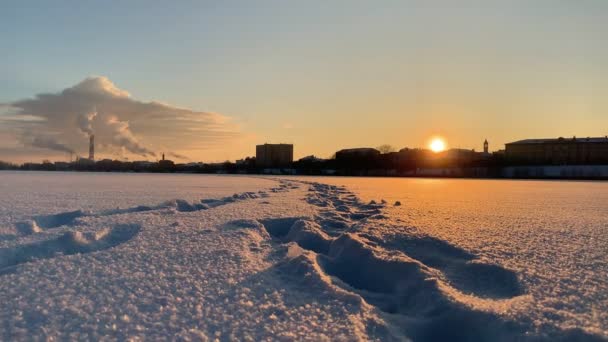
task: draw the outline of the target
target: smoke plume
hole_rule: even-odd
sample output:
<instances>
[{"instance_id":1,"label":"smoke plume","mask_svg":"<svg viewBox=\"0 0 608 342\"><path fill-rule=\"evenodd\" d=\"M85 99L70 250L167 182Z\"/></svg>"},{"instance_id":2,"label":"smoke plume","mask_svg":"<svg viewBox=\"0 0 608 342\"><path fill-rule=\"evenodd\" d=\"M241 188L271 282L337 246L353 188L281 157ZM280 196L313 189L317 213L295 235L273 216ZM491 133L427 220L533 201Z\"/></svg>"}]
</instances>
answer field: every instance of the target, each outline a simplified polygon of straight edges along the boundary
<instances>
[{"instance_id":1,"label":"smoke plume","mask_svg":"<svg viewBox=\"0 0 608 342\"><path fill-rule=\"evenodd\" d=\"M93 134L92 121L97 115L97 111L95 107L93 110L87 113L83 113L82 115L78 116L77 123L79 127L79 128L87 137Z\"/></svg>"},{"instance_id":2,"label":"smoke plume","mask_svg":"<svg viewBox=\"0 0 608 342\"><path fill-rule=\"evenodd\" d=\"M191 159L184 155L183 155L173 152L168 152L167 154L172 157L176 158L177 159L185 160L189 160Z\"/></svg>"},{"instance_id":3,"label":"smoke plume","mask_svg":"<svg viewBox=\"0 0 608 342\"><path fill-rule=\"evenodd\" d=\"M236 126L226 117L216 113L200 112L184 108L175 107L159 102L144 102L134 99L127 91L119 89L107 77L90 77L74 86L57 93L38 94L33 98L25 99L9 103L7 112L11 115L0 116L0 123L16 135L18 140L28 146L66 152L76 152L85 155L88 148L88 137L93 133L98 146L97 151L108 156L122 150L127 154L142 156L155 156L154 150L160 146L176 149L196 150L219 145L240 135Z\"/></svg>"},{"instance_id":4,"label":"smoke plume","mask_svg":"<svg viewBox=\"0 0 608 342\"><path fill-rule=\"evenodd\" d=\"M54 138L46 136L37 136L26 142L30 144L30 146L53 150L56 151L70 153L74 153L74 150L55 140Z\"/></svg>"}]
</instances>

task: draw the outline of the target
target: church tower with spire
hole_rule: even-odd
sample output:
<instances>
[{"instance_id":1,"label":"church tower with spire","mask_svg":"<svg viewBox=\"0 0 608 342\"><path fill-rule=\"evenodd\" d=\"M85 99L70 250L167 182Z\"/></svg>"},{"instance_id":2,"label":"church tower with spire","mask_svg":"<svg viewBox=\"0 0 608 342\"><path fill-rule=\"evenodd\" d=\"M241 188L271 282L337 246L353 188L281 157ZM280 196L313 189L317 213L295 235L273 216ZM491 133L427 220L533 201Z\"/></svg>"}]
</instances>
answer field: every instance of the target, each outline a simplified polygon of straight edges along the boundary
<instances>
[{"instance_id":1,"label":"church tower with spire","mask_svg":"<svg viewBox=\"0 0 608 342\"><path fill-rule=\"evenodd\" d=\"M483 145L484 147L484 153L487 154L489 153L489 144L486 138Z\"/></svg>"}]
</instances>

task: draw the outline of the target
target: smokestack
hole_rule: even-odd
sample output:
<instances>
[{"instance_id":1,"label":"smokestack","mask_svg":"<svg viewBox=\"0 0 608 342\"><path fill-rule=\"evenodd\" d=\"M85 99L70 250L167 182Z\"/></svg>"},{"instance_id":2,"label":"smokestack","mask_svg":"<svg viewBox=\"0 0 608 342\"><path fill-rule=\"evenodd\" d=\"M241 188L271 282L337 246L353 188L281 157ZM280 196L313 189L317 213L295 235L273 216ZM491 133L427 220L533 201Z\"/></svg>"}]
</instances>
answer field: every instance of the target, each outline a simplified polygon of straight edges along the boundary
<instances>
[{"instance_id":1,"label":"smokestack","mask_svg":"<svg viewBox=\"0 0 608 342\"><path fill-rule=\"evenodd\" d=\"M89 159L92 161L94 161L94 135L92 134L90 135L89 152Z\"/></svg>"}]
</instances>

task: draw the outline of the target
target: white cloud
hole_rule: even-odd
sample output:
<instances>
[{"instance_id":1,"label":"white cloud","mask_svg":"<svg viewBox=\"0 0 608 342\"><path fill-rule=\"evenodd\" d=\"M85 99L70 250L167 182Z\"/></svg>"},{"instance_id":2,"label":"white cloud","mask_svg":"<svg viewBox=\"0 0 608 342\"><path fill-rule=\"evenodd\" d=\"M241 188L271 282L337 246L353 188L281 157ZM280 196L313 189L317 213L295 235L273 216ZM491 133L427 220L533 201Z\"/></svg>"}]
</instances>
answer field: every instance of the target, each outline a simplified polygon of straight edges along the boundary
<instances>
[{"instance_id":1,"label":"white cloud","mask_svg":"<svg viewBox=\"0 0 608 342\"><path fill-rule=\"evenodd\" d=\"M107 77L90 77L77 84L58 93L39 94L32 98L5 104L4 115L0 115L0 119L5 127L16 135L16 140L29 147L35 147L64 152L75 151L85 154L88 147L88 136L93 133L100 153L115 154L119 151L129 154L152 157L159 146L168 147L174 150L194 150L217 145L240 135L238 128L228 117L216 113L200 112L155 101L144 102L134 99L127 91L119 89Z\"/></svg>"}]
</instances>

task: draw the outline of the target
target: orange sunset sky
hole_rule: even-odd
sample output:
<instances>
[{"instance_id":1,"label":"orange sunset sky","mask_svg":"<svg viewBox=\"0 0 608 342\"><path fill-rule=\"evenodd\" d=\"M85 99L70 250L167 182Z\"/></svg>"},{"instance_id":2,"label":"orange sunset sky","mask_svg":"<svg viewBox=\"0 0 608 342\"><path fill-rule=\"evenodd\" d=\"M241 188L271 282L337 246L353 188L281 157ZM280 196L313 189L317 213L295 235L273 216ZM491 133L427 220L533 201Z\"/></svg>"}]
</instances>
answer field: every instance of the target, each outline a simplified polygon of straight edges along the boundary
<instances>
[{"instance_id":1,"label":"orange sunset sky","mask_svg":"<svg viewBox=\"0 0 608 342\"><path fill-rule=\"evenodd\" d=\"M0 12L0 39L5 47L0 68L0 161L68 160L68 151L86 156L88 131L95 132L98 157L156 160L164 152L177 161L222 161L255 155L255 143L295 143L295 158L312 154L327 158L340 148L391 145L399 147L427 147L431 136L444 136L448 146L481 150L484 138L489 140L491 150L504 149L504 143L520 139L565 136L605 136L608 132L608 43L608 3L601 1L560 2L416 1L248 2L212 3L196 1L162 5L135 1L119 6L58 1L34 7L19 3Z\"/></svg>"}]
</instances>

